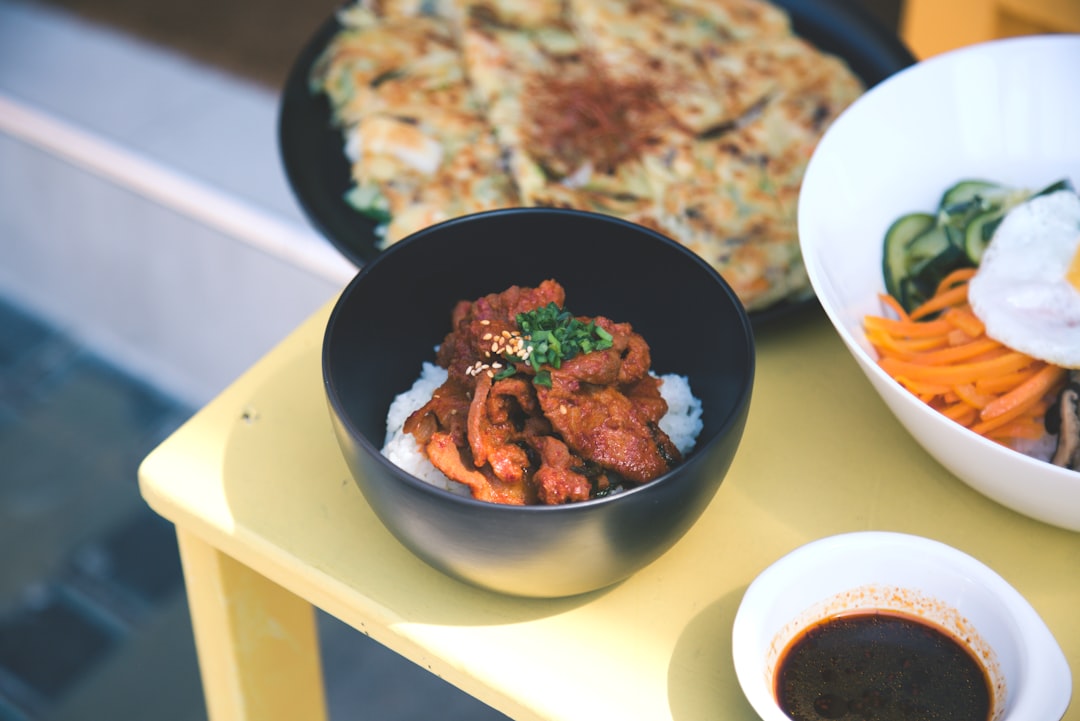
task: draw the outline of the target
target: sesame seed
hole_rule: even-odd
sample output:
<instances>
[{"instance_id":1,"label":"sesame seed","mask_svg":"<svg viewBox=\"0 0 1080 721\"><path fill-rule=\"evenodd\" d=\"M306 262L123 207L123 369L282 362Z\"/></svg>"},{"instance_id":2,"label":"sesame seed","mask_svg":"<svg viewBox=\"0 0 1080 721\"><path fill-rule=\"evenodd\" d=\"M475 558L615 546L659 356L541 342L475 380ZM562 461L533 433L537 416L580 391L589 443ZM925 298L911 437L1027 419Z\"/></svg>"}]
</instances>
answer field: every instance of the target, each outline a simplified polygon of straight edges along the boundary
<instances>
[{"instance_id":1,"label":"sesame seed","mask_svg":"<svg viewBox=\"0 0 1080 721\"><path fill-rule=\"evenodd\" d=\"M492 339L493 335L489 332L490 333L486 333L482 336L482 340L483 340L487 341Z\"/></svg>"},{"instance_id":2,"label":"sesame seed","mask_svg":"<svg viewBox=\"0 0 1080 721\"><path fill-rule=\"evenodd\" d=\"M487 375L489 378L493 378L494 376L494 375L493 371L489 370L487 371Z\"/></svg>"},{"instance_id":3,"label":"sesame seed","mask_svg":"<svg viewBox=\"0 0 1080 721\"><path fill-rule=\"evenodd\" d=\"M480 324L485 326L490 325L490 320L484 319L482 320L480 320Z\"/></svg>"},{"instance_id":4,"label":"sesame seed","mask_svg":"<svg viewBox=\"0 0 1080 721\"><path fill-rule=\"evenodd\" d=\"M492 363L491 367L495 369L500 369L504 366L500 363L496 362Z\"/></svg>"},{"instance_id":5,"label":"sesame seed","mask_svg":"<svg viewBox=\"0 0 1080 721\"><path fill-rule=\"evenodd\" d=\"M496 353L500 352L499 351L499 344L497 343L492 343L491 348L491 352Z\"/></svg>"}]
</instances>

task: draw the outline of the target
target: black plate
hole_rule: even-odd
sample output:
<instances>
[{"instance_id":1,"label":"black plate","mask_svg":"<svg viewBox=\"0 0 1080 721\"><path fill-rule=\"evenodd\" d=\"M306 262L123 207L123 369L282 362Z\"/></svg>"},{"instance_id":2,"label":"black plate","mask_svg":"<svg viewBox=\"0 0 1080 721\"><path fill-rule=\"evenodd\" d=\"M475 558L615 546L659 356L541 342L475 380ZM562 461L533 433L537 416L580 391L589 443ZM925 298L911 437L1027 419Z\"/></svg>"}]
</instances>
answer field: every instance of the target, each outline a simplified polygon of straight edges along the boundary
<instances>
[{"instance_id":1,"label":"black plate","mask_svg":"<svg viewBox=\"0 0 1080 721\"><path fill-rule=\"evenodd\" d=\"M316 229L348 259L359 266L372 259L380 252L376 245L375 224L346 203L344 196L350 185L349 165L343 151L343 137L332 123L330 106L324 95L309 92L308 79L312 65L341 26L333 15L314 34L295 61L282 92L278 127L280 151L287 178L303 210ZM916 60L899 39L849 0L777 0L776 4L788 10L796 32L822 49L842 57L867 86L872 86L896 72L913 64ZM775 306L750 314L756 325L813 304L814 298L810 297L778 302Z\"/></svg>"}]
</instances>

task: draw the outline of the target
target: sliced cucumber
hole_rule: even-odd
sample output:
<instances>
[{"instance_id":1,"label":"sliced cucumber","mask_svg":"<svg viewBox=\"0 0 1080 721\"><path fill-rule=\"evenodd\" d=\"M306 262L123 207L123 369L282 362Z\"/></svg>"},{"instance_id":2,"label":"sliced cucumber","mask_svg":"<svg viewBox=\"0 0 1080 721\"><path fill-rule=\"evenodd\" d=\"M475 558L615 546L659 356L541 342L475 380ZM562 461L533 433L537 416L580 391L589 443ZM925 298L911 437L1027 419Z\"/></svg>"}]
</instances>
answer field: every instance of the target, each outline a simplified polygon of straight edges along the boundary
<instances>
[{"instance_id":1,"label":"sliced cucumber","mask_svg":"<svg viewBox=\"0 0 1080 721\"><path fill-rule=\"evenodd\" d=\"M910 213L897 220L886 233L884 258L886 289L906 310L912 310L932 295L943 278L955 269L971 265L966 253L963 229L941 221L940 215L925 213Z\"/></svg>"},{"instance_id":2,"label":"sliced cucumber","mask_svg":"<svg viewBox=\"0 0 1080 721\"><path fill-rule=\"evenodd\" d=\"M966 254L973 264L978 265L997 228L1005 216L1005 212L998 209L983 212L970 221L964 231L964 246Z\"/></svg>"},{"instance_id":3,"label":"sliced cucumber","mask_svg":"<svg viewBox=\"0 0 1080 721\"><path fill-rule=\"evenodd\" d=\"M910 310L934 294L938 285L946 275L956 269L970 264L965 251L962 232L951 226L935 223L910 243L906 260L907 274L907 283L903 285L903 297L899 298L903 306Z\"/></svg>"},{"instance_id":4,"label":"sliced cucumber","mask_svg":"<svg viewBox=\"0 0 1080 721\"><path fill-rule=\"evenodd\" d=\"M376 223L380 224L389 222L392 217L388 201L379 188L371 185L355 185L346 192L344 197L346 202L356 210Z\"/></svg>"},{"instance_id":5,"label":"sliced cucumber","mask_svg":"<svg viewBox=\"0 0 1080 721\"><path fill-rule=\"evenodd\" d=\"M967 226L950 223L941 226L948 243L952 248L963 251L965 246L964 228Z\"/></svg>"},{"instance_id":6,"label":"sliced cucumber","mask_svg":"<svg viewBox=\"0 0 1080 721\"><path fill-rule=\"evenodd\" d=\"M907 277L910 269L909 260L909 247L911 243L935 225L935 216L927 213L911 213L896 220L886 232L884 244L883 263L883 271L887 292L902 301L901 281Z\"/></svg>"},{"instance_id":7,"label":"sliced cucumber","mask_svg":"<svg viewBox=\"0 0 1080 721\"><path fill-rule=\"evenodd\" d=\"M1063 190L1067 190L1075 192L1075 187L1069 179L1063 179L1051 184L1031 196L1034 197L1046 195Z\"/></svg>"},{"instance_id":8,"label":"sliced cucumber","mask_svg":"<svg viewBox=\"0 0 1080 721\"><path fill-rule=\"evenodd\" d=\"M1016 206L1032 197L1062 190L1073 190L1073 184L1067 179L1056 182L1035 193L985 180L969 179L958 182L944 192L934 214L913 213L900 217L886 233L884 248L884 272L886 289L909 312L933 294L943 278L954 270L978 265L1005 215Z\"/></svg>"},{"instance_id":9,"label":"sliced cucumber","mask_svg":"<svg viewBox=\"0 0 1080 721\"><path fill-rule=\"evenodd\" d=\"M915 267L925 261L943 253L956 244L950 237L947 226L932 224L929 228L912 240L908 247L907 268L909 272Z\"/></svg>"},{"instance_id":10,"label":"sliced cucumber","mask_svg":"<svg viewBox=\"0 0 1080 721\"><path fill-rule=\"evenodd\" d=\"M1063 179L1047 186L1041 190L1034 193L1024 190L1008 189L998 194L990 208L976 215L969 220L963 230L964 248L972 263L979 264L983 254L992 239L994 233L1006 214L1015 207L1032 198L1063 190L1073 190L1073 184L1067 179Z\"/></svg>"},{"instance_id":11,"label":"sliced cucumber","mask_svg":"<svg viewBox=\"0 0 1080 721\"><path fill-rule=\"evenodd\" d=\"M951 214L962 212L973 203L978 204L980 199L984 200L1009 190L1006 186L994 182L982 180L963 180L953 185L944 192L938 206L939 210Z\"/></svg>"},{"instance_id":12,"label":"sliced cucumber","mask_svg":"<svg viewBox=\"0 0 1080 721\"><path fill-rule=\"evenodd\" d=\"M910 285L904 307L910 310L932 296L936 291L940 283L950 273L957 269L970 266L970 261L965 250L952 244L948 244L942 252L934 256L924 259L911 268L908 278Z\"/></svg>"}]
</instances>

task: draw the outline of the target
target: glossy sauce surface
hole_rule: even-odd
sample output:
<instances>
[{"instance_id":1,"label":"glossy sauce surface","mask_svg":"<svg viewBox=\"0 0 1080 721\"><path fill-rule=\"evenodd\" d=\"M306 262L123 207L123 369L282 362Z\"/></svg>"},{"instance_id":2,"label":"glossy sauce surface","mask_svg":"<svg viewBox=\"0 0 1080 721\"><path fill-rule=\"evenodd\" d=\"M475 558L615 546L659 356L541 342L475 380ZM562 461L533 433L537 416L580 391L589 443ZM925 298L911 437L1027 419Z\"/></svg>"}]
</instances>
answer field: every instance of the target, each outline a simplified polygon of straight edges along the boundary
<instances>
[{"instance_id":1,"label":"glossy sauce surface","mask_svg":"<svg viewBox=\"0 0 1080 721\"><path fill-rule=\"evenodd\" d=\"M809 628L789 645L779 661L776 677L776 698L782 709L795 721L818 721L828 719L891 721L988 721L993 701L986 672L969 650L947 632L911 616L894 613L870 611L837 616Z\"/></svg>"}]
</instances>

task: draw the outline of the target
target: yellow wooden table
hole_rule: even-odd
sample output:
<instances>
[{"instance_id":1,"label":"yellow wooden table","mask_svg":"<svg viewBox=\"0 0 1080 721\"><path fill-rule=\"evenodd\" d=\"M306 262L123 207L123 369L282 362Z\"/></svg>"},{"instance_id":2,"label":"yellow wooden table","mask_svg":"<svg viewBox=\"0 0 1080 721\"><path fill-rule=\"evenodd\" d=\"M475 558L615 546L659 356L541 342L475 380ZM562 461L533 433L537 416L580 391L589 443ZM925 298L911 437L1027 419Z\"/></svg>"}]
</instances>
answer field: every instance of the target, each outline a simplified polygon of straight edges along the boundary
<instances>
[{"instance_id":1,"label":"yellow wooden table","mask_svg":"<svg viewBox=\"0 0 1080 721\"><path fill-rule=\"evenodd\" d=\"M886 410L848 355L822 313L817 309L759 332L757 380L744 442L715 500L681 542L646 569L611 589L561 600L521 600L478 590L446 577L417 560L383 528L352 481L333 438L321 386L320 347L327 305L153 452L139 469L142 492L151 506L177 526L208 706L213 720L316 720L326 714L312 607L317 606L518 721L541 719L646 721L756 718L737 685L731 657L731 624L746 586L766 565L803 543L838 532L877 529L916 533L951 544L990 565L1029 599L1059 640L1075 673L1080 666L1080 536L1019 516L969 489L923 452ZM1080 719L1080 704L1073 704L1067 718Z\"/></svg>"}]
</instances>

